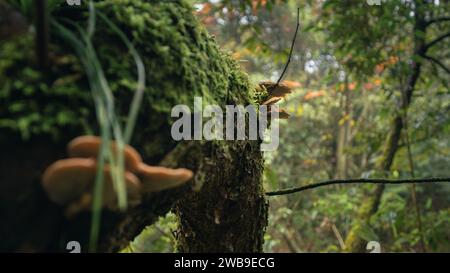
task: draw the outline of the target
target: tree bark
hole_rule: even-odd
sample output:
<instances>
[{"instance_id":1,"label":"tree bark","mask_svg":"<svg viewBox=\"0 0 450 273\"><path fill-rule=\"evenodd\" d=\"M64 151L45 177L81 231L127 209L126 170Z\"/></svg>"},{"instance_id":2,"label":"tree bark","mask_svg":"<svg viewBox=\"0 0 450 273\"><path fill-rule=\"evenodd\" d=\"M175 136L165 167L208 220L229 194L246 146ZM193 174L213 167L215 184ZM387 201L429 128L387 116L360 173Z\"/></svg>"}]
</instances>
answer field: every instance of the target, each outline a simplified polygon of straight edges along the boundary
<instances>
[{"instance_id":1,"label":"tree bark","mask_svg":"<svg viewBox=\"0 0 450 273\"><path fill-rule=\"evenodd\" d=\"M183 1L150 3L135 0L121 1L119 5L112 0L96 1L96 8L107 15L133 42L147 69L147 85L145 97L131 144L140 152L147 163L172 167L185 167L195 171L194 179L188 185L172 190L146 195L142 204L123 213L103 212L99 246L100 252L114 252L123 248L146 227L174 208L180 224L179 251L198 252L214 251L221 252L241 251L262 252L263 236L267 220L267 205L262 189L261 179L263 163L258 141L211 142L197 141L184 141L177 143L170 137L170 108L178 104L192 105L194 96L203 96L205 102L222 106L227 102L246 105L252 103L249 80L236 62L220 51L214 41L197 21L190 6ZM0 60L0 81L1 87L0 105L9 106L0 109L0 252L65 252L67 241L80 241L84 253L88 245L91 214L83 213L70 220L63 217L62 208L50 202L41 186L40 178L45 168L55 161L66 157L65 146L70 139L79 135L98 131L88 83L80 64L68 45L64 45L63 41L50 41L49 73L42 76L35 66L32 34L28 33L23 37L0 44L0 51L5 51L5 59ZM135 79L134 64L129 61L128 51L110 28L98 23L94 44L117 101L119 113L126 112L133 90L132 84L126 83ZM63 9L54 11L53 18L61 17L83 23L86 18L85 13L69 14ZM31 123L25 129L16 125L17 121L27 121L31 117L36 118L35 109L41 110L38 122ZM8 107L24 100L30 105L22 112L15 112ZM55 119L63 113L74 118L63 124ZM204 185L199 193L192 190ZM22 73L27 67L29 74Z\"/></svg>"},{"instance_id":2,"label":"tree bark","mask_svg":"<svg viewBox=\"0 0 450 273\"><path fill-rule=\"evenodd\" d=\"M421 68L421 60L416 60L415 56L419 56L423 57L425 55L426 47L425 41L426 25L424 13L424 6L422 0L416 1L415 21L413 29L413 39L414 47L410 73L405 88L402 92L402 97L398 112L392 122L391 131L386 141L382 158L377 165L377 169L385 173L389 172L397 152L402 131L404 127L403 120L403 116L410 106L415 86L420 76ZM347 252L365 252L366 241L360 237L360 233L363 227L370 225L370 218L378 210L384 190L385 185L377 185L360 207L357 218L355 222L347 235L345 243Z\"/></svg>"},{"instance_id":3,"label":"tree bark","mask_svg":"<svg viewBox=\"0 0 450 273\"><path fill-rule=\"evenodd\" d=\"M223 147L224 143L218 143L208 142L203 148L202 154L207 156L200 168L205 180L202 189L199 193L190 193L178 203L175 210L180 220L177 242L178 250L182 252L262 252L264 231L267 224L268 208L264 195L261 180L263 168L262 163L262 157L258 143L249 141L227 142L228 147Z\"/></svg>"}]
</instances>

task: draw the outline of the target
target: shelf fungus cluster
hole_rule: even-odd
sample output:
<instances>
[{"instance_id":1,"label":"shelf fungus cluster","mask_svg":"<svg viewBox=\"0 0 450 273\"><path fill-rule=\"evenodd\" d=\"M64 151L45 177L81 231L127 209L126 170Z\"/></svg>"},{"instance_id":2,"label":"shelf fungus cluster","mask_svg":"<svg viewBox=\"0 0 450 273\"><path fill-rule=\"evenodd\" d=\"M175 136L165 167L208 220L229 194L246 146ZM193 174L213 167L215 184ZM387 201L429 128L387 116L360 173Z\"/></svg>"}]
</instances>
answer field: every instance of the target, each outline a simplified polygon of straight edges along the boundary
<instances>
[{"instance_id":1,"label":"shelf fungus cluster","mask_svg":"<svg viewBox=\"0 0 450 273\"><path fill-rule=\"evenodd\" d=\"M101 140L99 137L91 136L82 136L74 139L67 146L69 158L60 160L55 162L46 169L42 177L42 185L50 200L66 208L65 211L67 217L71 217L82 211L87 211L91 209L93 197L93 190L97 172L97 157L100 150ZM150 166L144 163L140 155L133 147L126 145L124 149L124 157L125 169L124 180L126 184L128 201L130 207L140 205L143 193L156 192L180 186L190 180L193 175L192 171L183 168L173 169L164 167ZM102 197L103 207L112 210L117 210L117 196L111 174L111 166L105 165L104 171L103 190L103 195ZM117 145L112 141L112 152L116 149Z\"/></svg>"},{"instance_id":2,"label":"shelf fungus cluster","mask_svg":"<svg viewBox=\"0 0 450 273\"><path fill-rule=\"evenodd\" d=\"M269 108L269 112L275 111L272 109L270 109L270 106L273 105L278 102L284 98L289 94L292 93L292 89L289 85L282 82L283 83L277 83L269 81L262 81L264 82L260 82L258 87L262 90L264 90L267 92L268 96L261 104L261 105L265 105ZM278 111L279 117L281 119L288 119L290 116L285 109L280 108L276 111Z\"/></svg>"}]
</instances>

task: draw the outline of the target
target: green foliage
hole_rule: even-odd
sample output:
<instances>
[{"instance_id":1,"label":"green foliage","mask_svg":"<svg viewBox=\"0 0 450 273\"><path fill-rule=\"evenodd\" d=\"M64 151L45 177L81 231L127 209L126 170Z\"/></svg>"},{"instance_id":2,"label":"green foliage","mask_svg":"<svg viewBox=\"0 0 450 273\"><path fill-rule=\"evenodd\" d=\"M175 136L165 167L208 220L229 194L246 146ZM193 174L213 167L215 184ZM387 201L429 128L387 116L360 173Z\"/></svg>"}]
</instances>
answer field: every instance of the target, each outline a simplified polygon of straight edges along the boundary
<instances>
[{"instance_id":1,"label":"green foliage","mask_svg":"<svg viewBox=\"0 0 450 273\"><path fill-rule=\"evenodd\" d=\"M373 7L368 6L365 1L353 0L332 0L326 2L322 8L322 15L317 26L313 29L318 30L325 31L331 42L333 42L336 56L345 62L345 66L350 70L365 75L372 75L376 65L388 59L392 56L398 56L406 43L410 42L410 38L406 30L411 27L412 18L409 14L412 10L412 2L408 3L398 0L385 2L381 5Z\"/></svg>"},{"instance_id":2,"label":"green foliage","mask_svg":"<svg viewBox=\"0 0 450 273\"><path fill-rule=\"evenodd\" d=\"M168 213L165 217L161 217L154 225L148 227L138 236L130 243L128 247L121 251L123 253L170 253L174 252L175 248L175 240L174 233L177 227L176 216L172 213Z\"/></svg>"},{"instance_id":3,"label":"green foliage","mask_svg":"<svg viewBox=\"0 0 450 273\"><path fill-rule=\"evenodd\" d=\"M292 115L290 120L281 123L280 148L274 153L265 155L268 167L265 179L267 189L293 187L338 177L338 157L345 158L344 177L385 177L400 178L411 177L406 145L402 138L391 172L383 173L377 171L376 164L382 156L383 144L390 129L390 123L401 96L400 91L410 69L412 20L410 3L399 1L388 1L379 6L370 7L363 1L327 1L322 4L315 2L296 1L302 7L300 43L303 49L294 55L292 71L288 78L299 82L303 85L281 105ZM366 240L380 240L383 251L406 252L420 251L419 241L420 237L410 186L397 186L387 187L378 212L371 217L370 224L354 221L362 201L369 197L371 187L357 186L334 186L289 196L271 199L271 213L266 245L267 251L319 251L334 252L343 251L339 236L344 239L353 225L360 225L358 236ZM448 176L448 136L448 88L446 82L438 81L444 74L425 63L414 101L408 114L409 130L416 177ZM428 252L448 250L450 245L443 241L437 243L436 238L447 238L441 231L448 228L447 212L449 204L448 194L449 185L417 186L418 203L421 209L424 234ZM275 71L272 63L276 58L261 58L257 51L244 57L251 60L254 55L260 62L260 66L244 65L252 72L251 77L256 81L269 78ZM258 13L258 19L272 16L275 22L261 22L269 33L278 29L278 13L286 7L277 7L270 14ZM440 16L446 8L432 5L425 6L428 11ZM285 33L272 37L267 34L265 43L275 44ZM338 153L343 127L346 135L342 152ZM313 61L316 68L310 71L306 69L308 61ZM242 43L234 45L237 52L247 44ZM426 202L439 203L439 207L425 206ZM286 35L284 48L288 48L290 38ZM285 10L283 14L292 18L294 14ZM445 44L438 49L446 52ZM429 219L437 225L434 230ZM435 221L440 216L443 221ZM284 214L287 208L290 215Z\"/></svg>"},{"instance_id":4,"label":"green foliage","mask_svg":"<svg viewBox=\"0 0 450 273\"><path fill-rule=\"evenodd\" d=\"M205 103L224 105L228 100L243 104L264 98L266 92L253 93L246 75L241 72L241 66L248 70L253 81L276 79L285 62L295 25L296 6L301 6L301 29L287 78L302 84L282 105L293 117L287 121L282 121L279 151L266 154L265 189L286 188L337 177L388 177L401 178L411 176L406 143L402 138L391 172L381 173L376 169L395 109L401 97L400 93L410 69L408 65L414 58L411 40L413 1L384 1L381 6L369 6L361 0L289 1L284 4L267 1L267 6L252 6L253 1L200 1L214 4L208 13L199 15L204 22L216 39L206 33L193 16L177 16L191 13L197 1L177 3L161 1L104 0L95 6L120 28L143 58L147 81L133 142L151 161L156 161L174 144L167 140L170 108L179 102L191 106L194 95L203 97ZM342 241L353 225L362 225L358 236L366 240L380 240L383 251L404 252L418 252L420 238L410 185L386 187L378 212L371 217L369 225L354 220L362 200L367 199L371 187L355 185L337 186L272 199L265 251L316 252L338 252L343 250ZM98 132L90 89L78 57L55 41L51 45L54 67L50 78L44 79L35 66L32 34L0 44L0 132L14 132L25 140L44 135L50 135L57 139L83 132ZM409 133L416 177L449 176L450 141L448 75L434 65L424 62L412 105L408 114ZM129 110L132 95L137 86L135 64L121 38L104 22L99 22L93 44L113 94L117 97L116 108L123 123ZM450 248L448 233L450 229L449 185L417 185L417 197L421 212L425 242L428 252L448 252ZM171 232L174 228L173 216L168 216L135 240L125 252L170 252L174 250ZM426 5L428 15L448 16L448 3ZM431 49L430 53L447 63L448 43ZM447 23L429 29L427 40L439 35L449 27ZM74 19L86 29L87 14L84 8ZM29 13L30 1L15 1L24 13ZM220 53L214 41L219 42L230 54ZM63 16L56 7L52 16ZM343 158L346 164L343 168L337 162Z\"/></svg>"}]
</instances>

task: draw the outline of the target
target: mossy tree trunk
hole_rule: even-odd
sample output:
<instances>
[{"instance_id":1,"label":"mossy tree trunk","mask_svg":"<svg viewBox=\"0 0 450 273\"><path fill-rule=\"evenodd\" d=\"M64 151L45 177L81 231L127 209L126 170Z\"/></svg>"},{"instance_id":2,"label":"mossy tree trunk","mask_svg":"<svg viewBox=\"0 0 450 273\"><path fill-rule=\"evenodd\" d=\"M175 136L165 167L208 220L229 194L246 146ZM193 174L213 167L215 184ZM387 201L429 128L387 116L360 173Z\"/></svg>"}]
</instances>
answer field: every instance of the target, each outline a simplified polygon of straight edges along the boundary
<instances>
[{"instance_id":1,"label":"mossy tree trunk","mask_svg":"<svg viewBox=\"0 0 450 273\"><path fill-rule=\"evenodd\" d=\"M261 183L262 167L262 159L258 143L247 141L240 142L229 142L225 145L218 143L208 143L203 146L199 154L207 156L200 167L200 175L203 175L204 183L202 189L199 193L191 193L180 201L176 207L176 213L179 217L178 250L182 252L262 252L264 231L267 224L267 206Z\"/></svg>"},{"instance_id":2,"label":"mossy tree trunk","mask_svg":"<svg viewBox=\"0 0 450 273\"><path fill-rule=\"evenodd\" d=\"M402 97L397 114L392 121L391 130L386 140L383 154L377 165L377 169L384 173L388 173L394 161L399 145L404 124L404 117L410 106L416 84L420 76L422 64L422 60L416 57L424 57L427 49L425 41L427 27L424 14L424 5L422 0L416 1L415 23L412 31L413 35L414 50L407 83L402 93ZM346 238L345 244L347 252L365 252L366 242L360 235L362 229L366 226L370 226L370 218L377 212L385 187L384 183L374 187L370 194L360 207L357 218L353 224Z\"/></svg>"},{"instance_id":3,"label":"mossy tree trunk","mask_svg":"<svg viewBox=\"0 0 450 273\"><path fill-rule=\"evenodd\" d=\"M192 183L183 187L145 196L142 205L121 214L104 211L99 251L117 251L124 247L147 226L172 209L177 213L180 226L178 249L185 252L201 252L262 251L263 237L267 220L267 205L261 185L263 162L258 141L185 141L177 143L170 137L170 127L173 121L170 117L171 108L178 104L193 105L194 96L202 96L205 103L223 106L228 103L247 105L253 103L251 85L237 63L220 51L214 41L198 23L190 6L183 1L154 2L130 0L96 1L96 9L105 14L129 37L144 60L147 82L145 97L131 144L138 149L147 163L172 167L187 167L195 172ZM47 166L57 160L66 157L65 146L70 139L82 134L97 134L98 130L88 82L83 69L70 46L53 34L51 38L48 73L42 74L37 65L32 34L28 33L0 44L0 105L5 106L0 108L0 176L0 251L65 251L67 241L79 241L82 245L82 251L86 251L91 218L88 212L68 221L63 215L63 209L50 202L40 185L40 177ZM135 85L136 74L133 61L119 37L107 26L98 21L93 42L116 100L119 113L127 113ZM54 10L53 17L72 20L83 27L86 22L86 9L74 14L63 10ZM191 189L203 185L198 193Z\"/></svg>"}]
</instances>

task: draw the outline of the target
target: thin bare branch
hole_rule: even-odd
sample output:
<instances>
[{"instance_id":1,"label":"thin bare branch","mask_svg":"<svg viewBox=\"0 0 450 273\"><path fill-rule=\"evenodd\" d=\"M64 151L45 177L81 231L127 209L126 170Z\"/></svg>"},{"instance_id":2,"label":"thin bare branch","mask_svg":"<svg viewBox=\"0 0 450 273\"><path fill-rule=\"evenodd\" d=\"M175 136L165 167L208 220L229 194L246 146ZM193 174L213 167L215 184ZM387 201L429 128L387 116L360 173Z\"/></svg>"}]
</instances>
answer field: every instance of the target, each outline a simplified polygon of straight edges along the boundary
<instances>
[{"instance_id":1,"label":"thin bare branch","mask_svg":"<svg viewBox=\"0 0 450 273\"><path fill-rule=\"evenodd\" d=\"M277 86L280 83L285 73L286 72L291 60L294 46L295 46L295 42L297 37L298 31L300 25L300 21L299 16L300 10L298 7L297 12L297 22L296 29L293 40L291 46L290 51L287 62L282 73L277 82Z\"/></svg>"},{"instance_id":2,"label":"thin bare branch","mask_svg":"<svg viewBox=\"0 0 450 273\"><path fill-rule=\"evenodd\" d=\"M279 190L277 191L267 192L266 195L271 196L285 195L308 190L324 186L336 184L397 184L420 183L427 183L446 182L450 182L450 177L439 177L437 178L423 178L395 179L382 179L372 178L366 179L362 178L358 179L344 179L328 180L299 187L292 188Z\"/></svg>"},{"instance_id":3,"label":"thin bare branch","mask_svg":"<svg viewBox=\"0 0 450 273\"><path fill-rule=\"evenodd\" d=\"M450 21L450 17L447 17L443 16L445 17L440 17L432 19L426 22L427 27L428 26L432 24L439 23L447 21Z\"/></svg>"},{"instance_id":4,"label":"thin bare branch","mask_svg":"<svg viewBox=\"0 0 450 273\"><path fill-rule=\"evenodd\" d=\"M435 58L428 55L425 55L422 57L434 63L440 67L446 72L449 74L450 74L450 69L445 66L442 62Z\"/></svg>"},{"instance_id":5,"label":"thin bare branch","mask_svg":"<svg viewBox=\"0 0 450 273\"><path fill-rule=\"evenodd\" d=\"M450 32L449 32L447 33L446 33L440 36L433 40L425 46L425 48L424 52L425 52L430 48L438 43L448 37L450 37Z\"/></svg>"}]
</instances>

